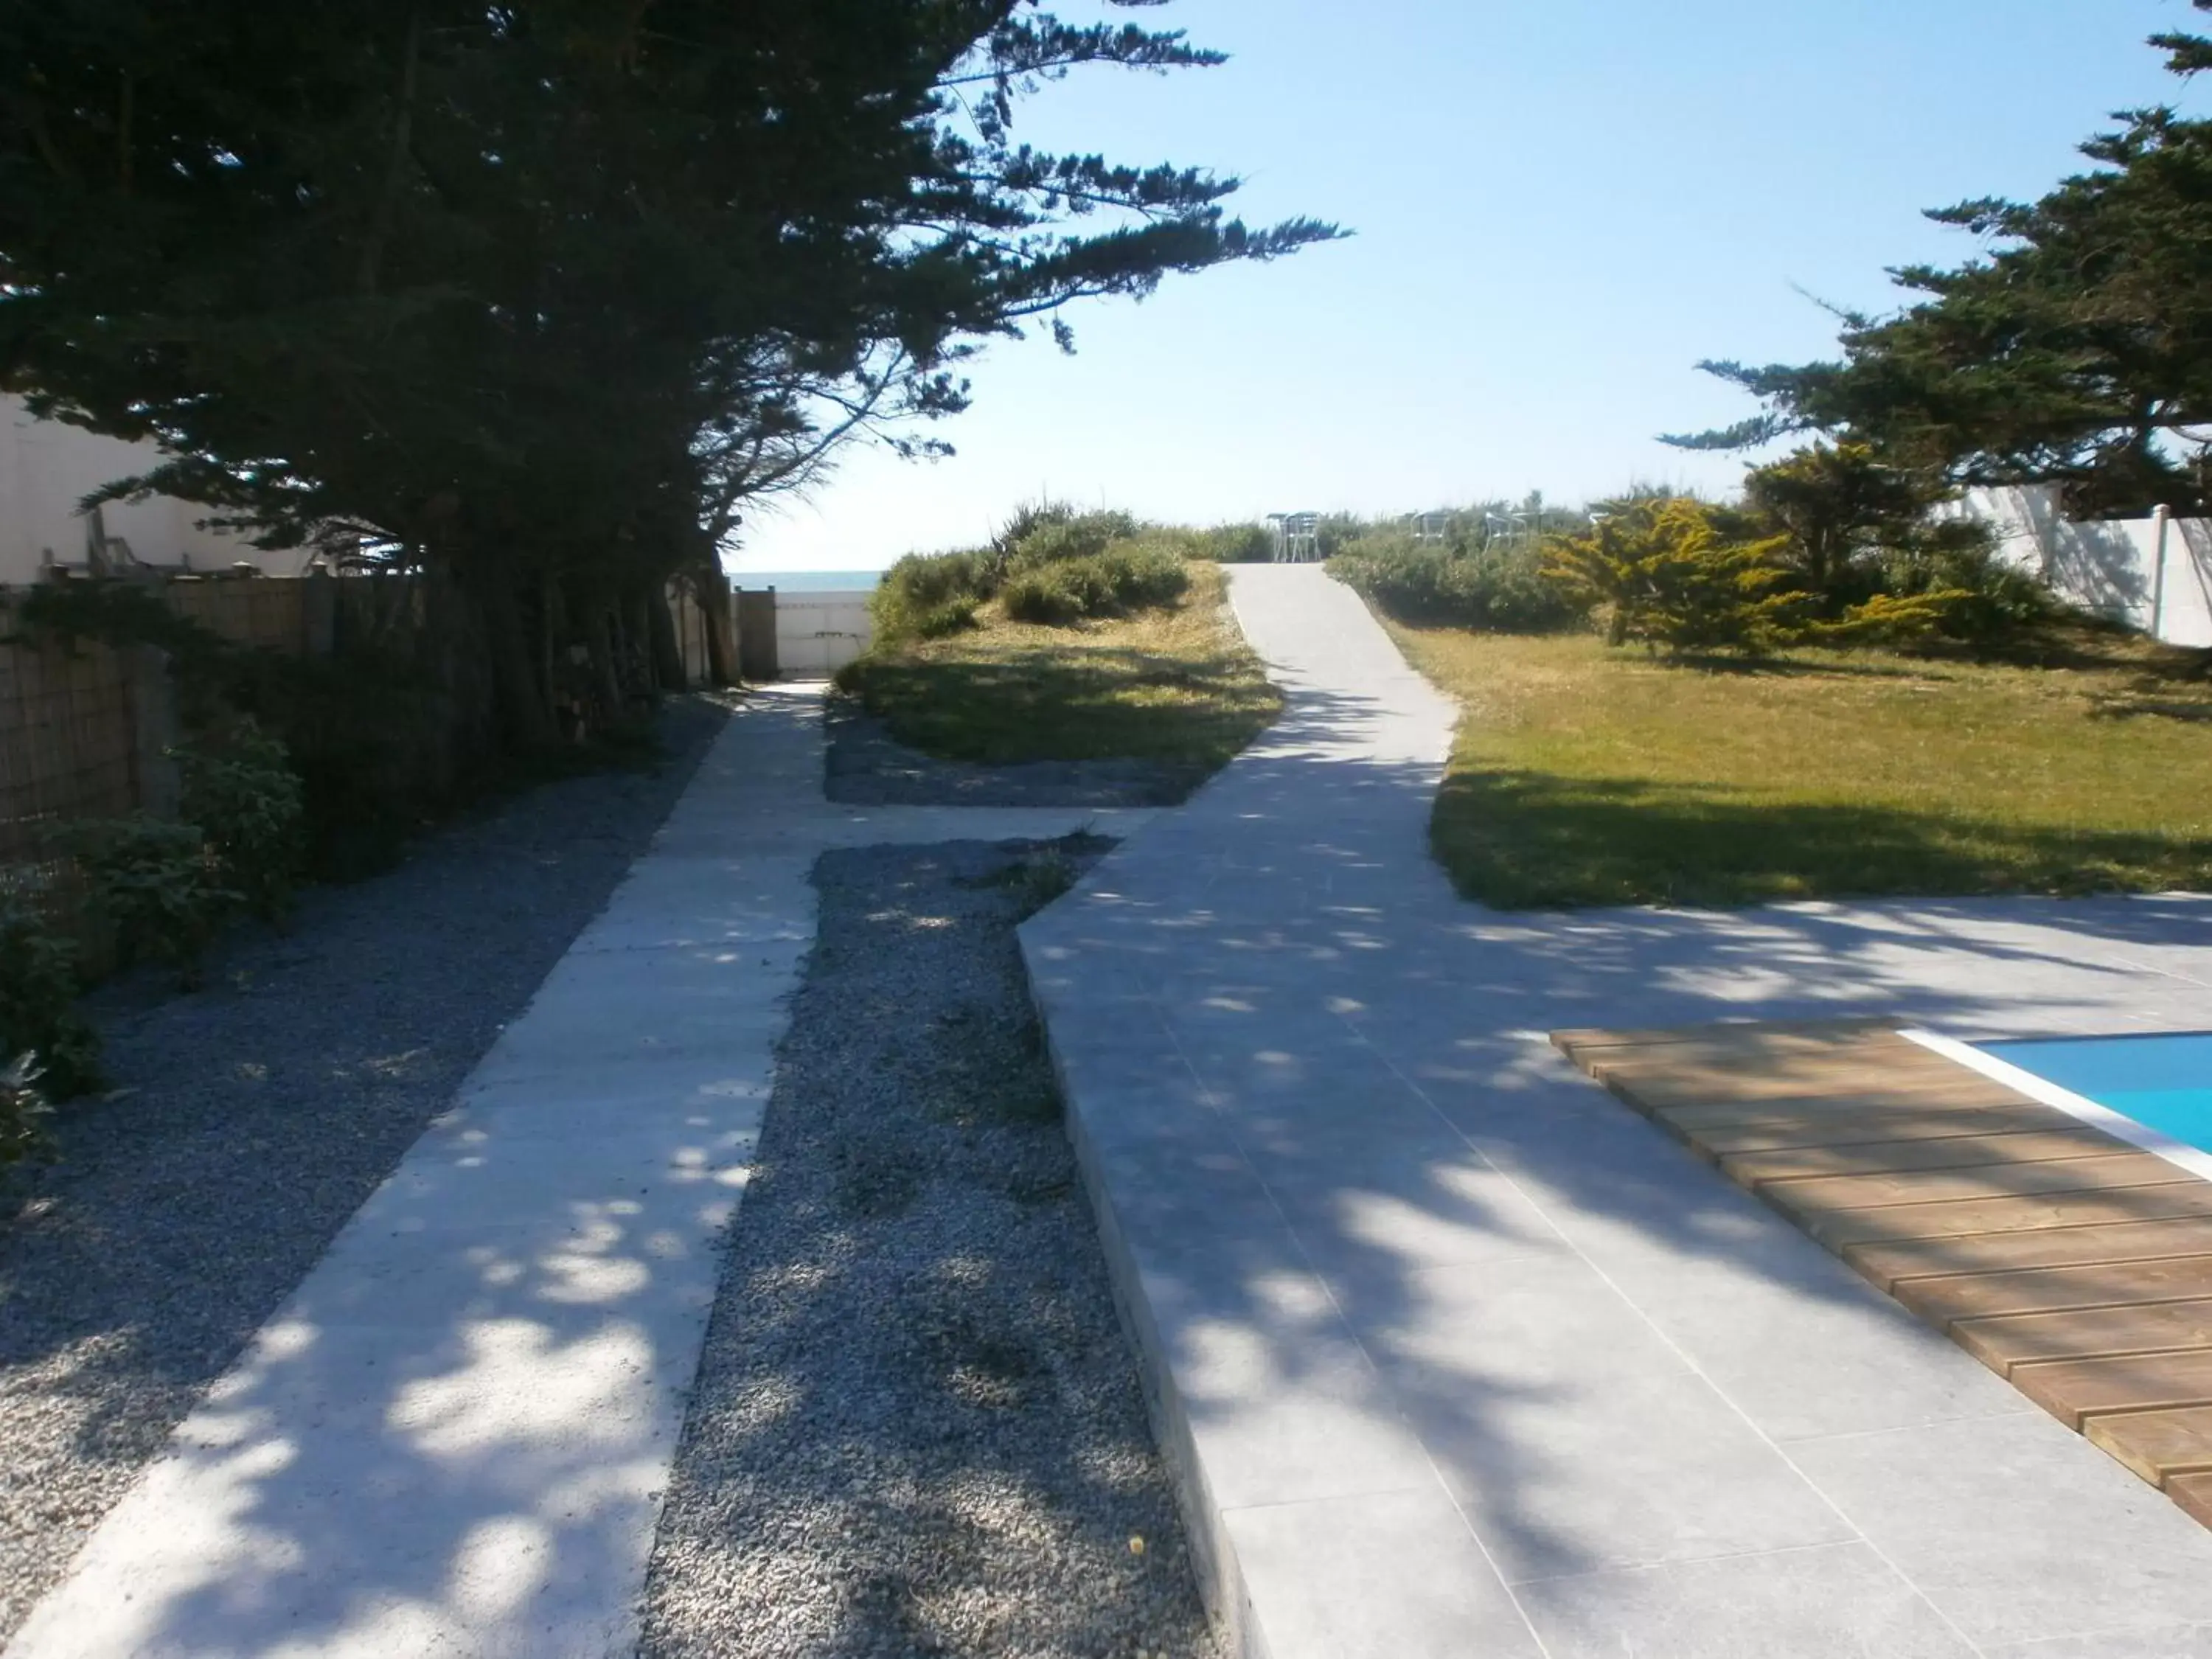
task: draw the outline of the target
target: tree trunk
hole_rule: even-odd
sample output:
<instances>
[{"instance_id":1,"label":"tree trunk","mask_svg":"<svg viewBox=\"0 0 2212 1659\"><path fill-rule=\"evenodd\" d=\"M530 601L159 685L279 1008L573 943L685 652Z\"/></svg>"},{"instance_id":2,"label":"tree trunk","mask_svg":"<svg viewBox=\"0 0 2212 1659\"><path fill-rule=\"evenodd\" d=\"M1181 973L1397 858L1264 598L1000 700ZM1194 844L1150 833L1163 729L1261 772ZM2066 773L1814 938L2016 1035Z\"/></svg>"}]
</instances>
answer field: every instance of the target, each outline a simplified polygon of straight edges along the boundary
<instances>
[{"instance_id":1,"label":"tree trunk","mask_svg":"<svg viewBox=\"0 0 2212 1659\"><path fill-rule=\"evenodd\" d=\"M655 581L643 596L651 645L653 678L655 690L680 691L688 688L688 675L665 581Z\"/></svg>"},{"instance_id":2,"label":"tree trunk","mask_svg":"<svg viewBox=\"0 0 2212 1659\"><path fill-rule=\"evenodd\" d=\"M599 605L586 631L592 667L602 705L600 714L603 722L620 720L625 711L625 699L619 665L622 645L618 618L611 604Z\"/></svg>"},{"instance_id":3,"label":"tree trunk","mask_svg":"<svg viewBox=\"0 0 2212 1659\"><path fill-rule=\"evenodd\" d=\"M560 734L549 697L534 669L532 644L513 588L496 578L483 584L479 595L502 730L510 744L524 751L556 747Z\"/></svg>"},{"instance_id":4,"label":"tree trunk","mask_svg":"<svg viewBox=\"0 0 2212 1659\"><path fill-rule=\"evenodd\" d=\"M710 562L696 569L692 577L706 617L706 641L709 683L721 687L737 684L740 677L738 654L732 614L733 595L729 580L716 562Z\"/></svg>"}]
</instances>

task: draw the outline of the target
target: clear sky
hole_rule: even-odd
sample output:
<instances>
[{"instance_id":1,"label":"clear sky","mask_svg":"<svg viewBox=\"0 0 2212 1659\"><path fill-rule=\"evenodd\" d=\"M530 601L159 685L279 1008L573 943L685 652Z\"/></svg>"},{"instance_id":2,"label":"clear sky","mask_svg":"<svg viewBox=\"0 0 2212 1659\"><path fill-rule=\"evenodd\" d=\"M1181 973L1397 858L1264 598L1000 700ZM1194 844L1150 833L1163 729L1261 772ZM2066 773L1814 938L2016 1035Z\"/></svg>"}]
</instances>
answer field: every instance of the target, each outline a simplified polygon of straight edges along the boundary
<instances>
[{"instance_id":1,"label":"clear sky","mask_svg":"<svg viewBox=\"0 0 2212 1659\"><path fill-rule=\"evenodd\" d=\"M1025 498L1104 502L1159 520L1206 524L1295 509L1401 512L1533 489L1577 501L1644 480L1729 489L1741 462L1668 450L1653 434L1727 423L1751 411L1747 401L1692 368L1701 357L1800 362L1831 352L1833 323L1807 295L1878 311L1893 303L1884 267L1966 257L1972 240L1923 219L1921 210L1990 193L2032 198L2084 163L2073 149L2120 107L2175 100L2180 90L2142 37L2212 22L2180 0L1183 0L1114 16L1175 27L1232 56L1224 67L1157 76L1103 70L1047 88L1019 117L1030 142L1138 162L1202 164L1246 179L1234 207L1250 222L1310 213L1357 233L1278 264L1172 280L1146 303L1101 302L1070 311L1079 351L1070 359L1042 338L995 344L974 372L975 407L935 429L959 454L932 464L854 452L810 495L746 526L738 569L876 568L905 552L975 544ZM1062 0L1071 20L1099 8Z\"/></svg>"}]
</instances>

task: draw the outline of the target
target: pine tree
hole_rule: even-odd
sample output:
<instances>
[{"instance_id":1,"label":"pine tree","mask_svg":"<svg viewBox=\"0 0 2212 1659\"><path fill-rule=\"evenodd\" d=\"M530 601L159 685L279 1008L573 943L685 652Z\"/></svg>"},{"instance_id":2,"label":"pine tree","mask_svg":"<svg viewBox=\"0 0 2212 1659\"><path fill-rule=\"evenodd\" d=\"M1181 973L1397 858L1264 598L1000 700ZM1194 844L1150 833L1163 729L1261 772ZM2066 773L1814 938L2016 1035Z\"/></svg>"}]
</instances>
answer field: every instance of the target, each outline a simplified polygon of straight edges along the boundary
<instances>
[{"instance_id":1,"label":"pine tree","mask_svg":"<svg viewBox=\"0 0 2212 1659\"><path fill-rule=\"evenodd\" d=\"M1758 654L1784 642L1794 635L1807 597L1789 586L1790 573L1780 559L1786 537L1745 538L1708 505L1690 497L1644 496L1607 504L1588 531L1551 538L1546 547L1543 574L1579 606L1597 611L1609 645L1641 641L1675 655L1719 649Z\"/></svg>"},{"instance_id":2,"label":"pine tree","mask_svg":"<svg viewBox=\"0 0 2212 1659\"><path fill-rule=\"evenodd\" d=\"M2161 107L2129 112L2124 127L2081 146L2095 166L2029 204L1990 198L1939 210L1929 216L1994 240L1996 251L1948 270L1915 265L1895 273L1905 289L1925 297L1893 317L1845 314L1840 360L1799 366L1709 362L1703 367L1759 397L1765 411L1734 427L1668 441L1700 449L1746 447L1791 432L1821 431L1875 445L1887 461L1964 483L2059 483L2078 508L2141 509L2160 501L2189 512L2212 504L2212 124ZM2175 73L2186 76L2212 65L2212 40L2173 33L2153 38Z\"/></svg>"},{"instance_id":3,"label":"pine tree","mask_svg":"<svg viewBox=\"0 0 2212 1659\"><path fill-rule=\"evenodd\" d=\"M1255 231L1224 216L1234 178L1034 152L1014 137L1021 100L1077 68L1197 69L1218 60L1171 32L1068 25L1018 0L309 0L277 9L248 0L46 0L0 9L0 380L44 414L168 446L176 459L116 491L151 486L204 503L279 543L345 532L465 603L490 639L509 731L522 744L550 740L556 663L585 651L606 702L625 696L666 627L658 594L672 574L707 573L749 501L804 480L842 444L876 432L921 447L912 425L965 406L962 365L980 343L1041 320L1065 338L1060 308L1084 297L1144 295L1169 274L1284 254L1335 233L1304 220Z\"/></svg>"}]
</instances>

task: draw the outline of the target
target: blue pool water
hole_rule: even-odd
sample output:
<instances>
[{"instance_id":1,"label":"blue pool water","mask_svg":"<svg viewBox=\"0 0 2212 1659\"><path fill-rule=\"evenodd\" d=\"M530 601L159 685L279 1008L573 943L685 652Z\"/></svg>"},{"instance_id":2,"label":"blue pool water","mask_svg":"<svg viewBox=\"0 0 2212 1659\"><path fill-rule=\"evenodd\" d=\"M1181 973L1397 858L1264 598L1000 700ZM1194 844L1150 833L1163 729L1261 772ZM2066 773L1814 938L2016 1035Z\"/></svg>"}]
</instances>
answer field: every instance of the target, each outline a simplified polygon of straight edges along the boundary
<instances>
[{"instance_id":1,"label":"blue pool water","mask_svg":"<svg viewBox=\"0 0 2212 1659\"><path fill-rule=\"evenodd\" d=\"M2212 1032L2091 1038L2046 1039L1976 1044L1983 1052L2190 1146L2212 1152Z\"/></svg>"}]
</instances>

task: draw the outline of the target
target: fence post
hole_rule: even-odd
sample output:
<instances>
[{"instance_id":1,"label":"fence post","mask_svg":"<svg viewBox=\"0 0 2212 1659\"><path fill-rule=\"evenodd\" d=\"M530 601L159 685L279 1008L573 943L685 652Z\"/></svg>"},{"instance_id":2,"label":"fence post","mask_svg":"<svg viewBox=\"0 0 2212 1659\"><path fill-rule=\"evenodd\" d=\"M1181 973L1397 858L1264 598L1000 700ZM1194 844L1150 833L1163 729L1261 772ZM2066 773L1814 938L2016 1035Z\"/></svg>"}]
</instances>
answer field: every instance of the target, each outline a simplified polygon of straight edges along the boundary
<instances>
[{"instance_id":1,"label":"fence post","mask_svg":"<svg viewBox=\"0 0 2212 1659\"><path fill-rule=\"evenodd\" d=\"M174 817L180 805L181 786L176 763L167 752L178 740L178 713L167 653L150 646L126 647L118 651L133 739L132 785L137 809L165 818Z\"/></svg>"},{"instance_id":2,"label":"fence post","mask_svg":"<svg viewBox=\"0 0 2212 1659\"><path fill-rule=\"evenodd\" d=\"M2172 515L2169 505L2160 502L2154 508L2154 540L2152 590L2149 635L2154 641L2162 639L2166 557Z\"/></svg>"},{"instance_id":3,"label":"fence post","mask_svg":"<svg viewBox=\"0 0 2212 1659\"><path fill-rule=\"evenodd\" d=\"M335 652L337 601L337 579L325 568L310 569L301 579L301 650L308 658L326 658Z\"/></svg>"}]
</instances>

